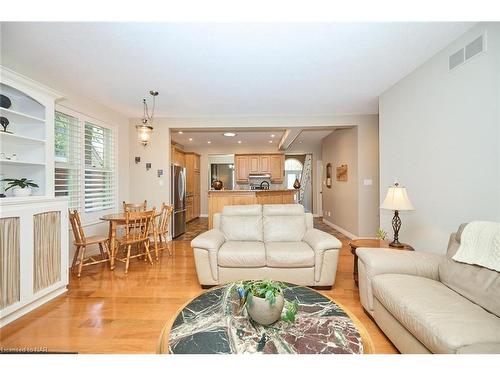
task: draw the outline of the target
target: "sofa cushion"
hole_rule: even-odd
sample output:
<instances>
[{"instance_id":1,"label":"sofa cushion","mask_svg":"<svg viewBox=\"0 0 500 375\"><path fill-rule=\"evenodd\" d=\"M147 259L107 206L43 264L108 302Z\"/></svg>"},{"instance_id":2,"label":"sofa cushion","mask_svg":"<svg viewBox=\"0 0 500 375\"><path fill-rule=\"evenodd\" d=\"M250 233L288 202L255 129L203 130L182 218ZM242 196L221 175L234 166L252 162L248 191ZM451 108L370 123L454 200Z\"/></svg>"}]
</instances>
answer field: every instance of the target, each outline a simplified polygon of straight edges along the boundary
<instances>
[{"instance_id":1,"label":"sofa cushion","mask_svg":"<svg viewBox=\"0 0 500 375\"><path fill-rule=\"evenodd\" d=\"M234 241L263 241L262 220L262 205L235 205L233 206L224 206L220 219L220 227L227 240Z\"/></svg>"},{"instance_id":2,"label":"sofa cushion","mask_svg":"<svg viewBox=\"0 0 500 375\"><path fill-rule=\"evenodd\" d=\"M278 242L282 241L287 242L302 241L307 228L306 223L306 219L303 206L298 204L275 204L271 205L263 205L263 227L264 241L269 242Z\"/></svg>"},{"instance_id":3,"label":"sofa cushion","mask_svg":"<svg viewBox=\"0 0 500 375\"><path fill-rule=\"evenodd\" d=\"M243 241L226 241L220 248L218 254L218 265L222 267L236 267L241 268L264 267L266 266L266 252L263 242Z\"/></svg>"},{"instance_id":4,"label":"sofa cushion","mask_svg":"<svg viewBox=\"0 0 500 375\"><path fill-rule=\"evenodd\" d=\"M308 244L304 242L265 242L266 256L266 263L268 267L286 268L299 267L314 267L314 252Z\"/></svg>"},{"instance_id":5,"label":"sofa cushion","mask_svg":"<svg viewBox=\"0 0 500 375\"><path fill-rule=\"evenodd\" d=\"M435 353L455 353L465 346L487 343L500 343L500 319L437 281L417 276L392 274L376 275L372 280L373 293L379 302L409 331L423 344L431 351Z\"/></svg>"},{"instance_id":6,"label":"sofa cushion","mask_svg":"<svg viewBox=\"0 0 500 375\"><path fill-rule=\"evenodd\" d=\"M439 263L439 278L442 283L453 290L492 313L500 317L500 273L480 266L461 263L457 262L450 258L446 257Z\"/></svg>"}]
</instances>

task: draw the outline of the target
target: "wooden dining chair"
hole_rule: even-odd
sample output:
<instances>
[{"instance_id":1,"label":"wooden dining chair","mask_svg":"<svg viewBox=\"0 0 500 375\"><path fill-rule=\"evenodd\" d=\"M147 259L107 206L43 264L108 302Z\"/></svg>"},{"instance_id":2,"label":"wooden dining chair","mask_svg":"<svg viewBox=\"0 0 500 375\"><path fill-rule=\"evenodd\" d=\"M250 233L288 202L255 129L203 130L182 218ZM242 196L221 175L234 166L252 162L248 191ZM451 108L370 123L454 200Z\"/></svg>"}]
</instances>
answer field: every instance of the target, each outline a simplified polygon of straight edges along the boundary
<instances>
[{"instance_id":1,"label":"wooden dining chair","mask_svg":"<svg viewBox=\"0 0 500 375\"><path fill-rule=\"evenodd\" d=\"M71 271L73 271L79 260L77 277L81 277L82 268L88 266L101 263L110 262L109 249L109 242L107 237L103 235L98 235L86 237L82 226L79 212L75 209L73 212L69 211L69 219L72 229L74 240L73 244L77 247L76 248L72 263ZM99 247L101 258L100 260L92 256L85 258L86 246L95 245L96 243Z\"/></svg>"},{"instance_id":2,"label":"wooden dining chair","mask_svg":"<svg viewBox=\"0 0 500 375\"><path fill-rule=\"evenodd\" d=\"M156 260L158 260L158 251L168 249L169 255L173 255L172 254L171 250L168 244L168 236L170 220L173 210L173 206L168 205L164 203L162 203L160 216L158 221L157 230L157 238L155 238L155 241L158 240L161 246L156 247Z\"/></svg>"},{"instance_id":3,"label":"wooden dining chair","mask_svg":"<svg viewBox=\"0 0 500 375\"><path fill-rule=\"evenodd\" d=\"M141 211L137 212L129 211L125 211L125 233L123 236L116 238L117 245L126 248L126 255L122 258L117 257L116 260L120 261L125 263L125 274L127 274L129 269L130 259L145 256L148 261L152 264L152 260L150 252L150 244L149 235L151 226L154 224L153 222L155 215L155 207L151 211ZM131 253L132 245L136 245L137 253L131 256Z\"/></svg>"},{"instance_id":4,"label":"wooden dining chair","mask_svg":"<svg viewBox=\"0 0 500 375\"><path fill-rule=\"evenodd\" d=\"M147 207L147 202L145 199L143 203L125 203L127 202L123 201L123 211L126 212L126 211L137 212L146 211Z\"/></svg>"}]
</instances>

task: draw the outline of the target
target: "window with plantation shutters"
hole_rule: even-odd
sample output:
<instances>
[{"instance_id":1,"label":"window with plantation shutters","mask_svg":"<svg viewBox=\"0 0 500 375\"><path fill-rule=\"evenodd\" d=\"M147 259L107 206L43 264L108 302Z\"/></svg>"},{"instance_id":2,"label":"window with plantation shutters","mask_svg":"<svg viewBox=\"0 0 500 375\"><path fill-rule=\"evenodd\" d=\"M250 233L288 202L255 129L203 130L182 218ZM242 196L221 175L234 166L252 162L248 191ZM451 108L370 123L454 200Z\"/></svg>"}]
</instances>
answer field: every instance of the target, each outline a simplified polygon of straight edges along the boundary
<instances>
[{"instance_id":1,"label":"window with plantation shutters","mask_svg":"<svg viewBox=\"0 0 500 375\"><path fill-rule=\"evenodd\" d=\"M114 138L112 130L89 122L85 122L84 131L84 206L85 212L89 212L114 208L115 204L114 177Z\"/></svg>"},{"instance_id":2,"label":"window with plantation shutters","mask_svg":"<svg viewBox=\"0 0 500 375\"><path fill-rule=\"evenodd\" d=\"M81 160L80 156L81 144L81 135L80 126L78 118L56 111L55 116L54 141L55 157L55 173L54 180L55 196L68 196L69 209L79 209L81 204Z\"/></svg>"}]
</instances>

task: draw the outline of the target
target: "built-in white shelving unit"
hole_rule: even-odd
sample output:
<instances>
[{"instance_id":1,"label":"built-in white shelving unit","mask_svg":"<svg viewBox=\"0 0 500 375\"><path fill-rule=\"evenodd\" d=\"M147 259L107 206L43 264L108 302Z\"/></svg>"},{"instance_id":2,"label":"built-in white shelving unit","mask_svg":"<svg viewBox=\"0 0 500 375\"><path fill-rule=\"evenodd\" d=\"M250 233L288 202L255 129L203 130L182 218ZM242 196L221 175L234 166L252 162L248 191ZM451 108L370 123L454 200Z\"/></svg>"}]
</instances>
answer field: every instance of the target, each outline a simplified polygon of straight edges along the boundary
<instances>
[{"instance_id":1,"label":"built-in white shelving unit","mask_svg":"<svg viewBox=\"0 0 500 375\"><path fill-rule=\"evenodd\" d=\"M7 197L0 199L0 281L0 328L67 290L68 278L68 211L67 198L54 198L54 110L55 100L63 96L59 93L26 77L0 66L0 93L10 98L11 104L8 108L0 108L0 116L9 120L7 132L0 131L0 178L30 178L39 185L30 197L14 197L11 189L6 192Z\"/></svg>"}]
</instances>

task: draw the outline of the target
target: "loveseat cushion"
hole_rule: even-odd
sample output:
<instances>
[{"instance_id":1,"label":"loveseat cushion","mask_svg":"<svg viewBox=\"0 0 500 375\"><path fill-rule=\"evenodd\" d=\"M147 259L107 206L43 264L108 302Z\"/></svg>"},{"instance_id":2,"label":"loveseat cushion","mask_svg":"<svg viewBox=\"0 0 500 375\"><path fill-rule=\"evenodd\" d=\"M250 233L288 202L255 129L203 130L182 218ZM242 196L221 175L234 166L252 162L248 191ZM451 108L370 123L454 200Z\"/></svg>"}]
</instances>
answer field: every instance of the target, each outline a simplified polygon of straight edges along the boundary
<instances>
[{"instance_id":1,"label":"loveseat cushion","mask_svg":"<svg viewBox=\"0 0 500 375\"><path fill-rule=\"evenodd\" d=\"M224 207L220 219L220 228L227 240L234 241L263 241L262 218L262 205L233 205Z\"/></svg>"},{"instance_id":2,"label":"loveseat cushion","mask_svg":"<svg viewBox=\"0 0 500 375\"><path fill-rule=\"evenodd\" d=\"M287 242L302 241L307 228L306 227L306 218L303 206L298 204L272 204L272 205L263 205L263 229L264 241L269 242Z\"/></svg>"},{"instance_id":3,"label":"loveseat cushion","mask_svg":"<svg viewBox=\"0 0 500 375\"><path fill-rule=\"evenodd\" d=\"M376 298L400 323L431 351L435 353L455 353L468 346L489 343L493 344L500 343L500 319L437 281L417 276L393 274L376 275L372 280L373 293Z\"/></svg>"},{"instance_id":4,"label":"loveseat cushion","mask_svg":"<svg viewBox=\"0 0 500 375\"><path fill-rule=\"evenodd\" d=\"M312 267L314 266L314 251L307 243L303 242L265 242L266 256L266 262L268 267L287 268Z\"/></svg>"},{"instance_id":5,"label":"loveseat cushion","mask_svg":"<svg viewBox=\"0 0 500 375\"><path fill-rule=\"evenodd\" d=\"M218 265L222 267L243 268L262 267L266 267L266 251L263 242L251 241L226 241L220 248L218 254Z\"/></svg>"}]
</instances>

